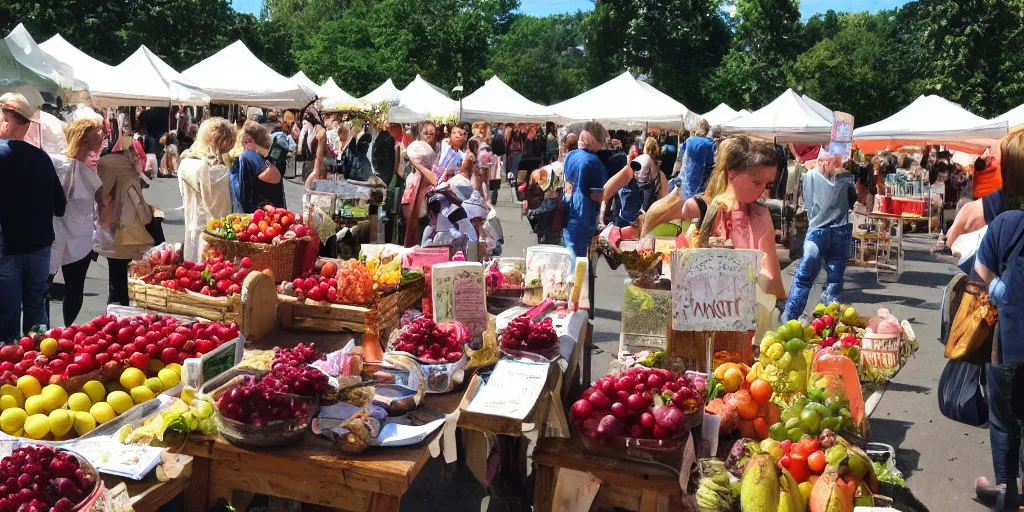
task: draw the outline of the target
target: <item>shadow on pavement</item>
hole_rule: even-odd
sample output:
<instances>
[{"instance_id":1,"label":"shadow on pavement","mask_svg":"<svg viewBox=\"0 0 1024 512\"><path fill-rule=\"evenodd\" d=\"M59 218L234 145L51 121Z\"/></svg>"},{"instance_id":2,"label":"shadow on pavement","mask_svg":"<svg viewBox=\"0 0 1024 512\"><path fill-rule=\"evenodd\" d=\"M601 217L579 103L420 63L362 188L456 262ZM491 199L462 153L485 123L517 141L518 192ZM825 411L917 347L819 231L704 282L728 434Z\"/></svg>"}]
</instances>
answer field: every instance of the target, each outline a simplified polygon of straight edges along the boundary
<instances>
[{"instance_id":1,"label":"shadow on pavement","mask_svg":"<svg viewBox=\"0 0 1024 512\"><path fill-rule=\"evenodd\" d=\"M598 308L594 308L594 315L597 317L617 321L621 321L622 312L620 311Z\"/></svg>"},{"instance_id":2,"label":"shadow on pavement","mask_svg":"<svg viewBox=\"0 0 1024 512\"><path fill-rule=\"evenodd\" d=\"M886 392L907 392L927 394L931 394L932 389L928 387L896 382L889 382L886 386Z\"/></svg>"},{"instance_id":3,"label":"shadow on pavement","mask_svg":"<svg viewBox=\"0 0 1024 512\"><path fill-rule=\"evenodd\" d=\"M896 452L896 465L906 480L910 475L919 468L920 455L919 451L900 448L906 436L907 431L915 424L911 421L879 418L871 418L871 441L883 443L893 446Z\"/></svg>"}]
</instances>

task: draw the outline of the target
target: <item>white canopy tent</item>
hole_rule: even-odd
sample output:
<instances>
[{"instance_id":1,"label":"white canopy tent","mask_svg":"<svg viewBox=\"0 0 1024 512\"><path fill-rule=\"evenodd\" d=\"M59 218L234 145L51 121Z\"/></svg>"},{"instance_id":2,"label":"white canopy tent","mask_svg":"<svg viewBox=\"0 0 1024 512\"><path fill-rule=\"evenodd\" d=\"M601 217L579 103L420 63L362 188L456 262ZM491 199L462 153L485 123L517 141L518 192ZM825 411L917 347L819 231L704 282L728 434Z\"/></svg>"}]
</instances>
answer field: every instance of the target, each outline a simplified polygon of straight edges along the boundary
<instances>
[{"instance_id":1,"label":"white canopy tent","mask_svg":"<svg viewBox=\"0 0 1024 512\"><path fill-rule=\"evenodd\" d=\"M1024 125L1024 105L1021 105L1007 112L1002 115L992 119L995 122L1007 122L1008 129L1012 129L1022 125Z\"/></svg>"},{"instance_id":2,"label":"white canopy tent","mask_svg":"<svg viewBox=\"0 0 1024 512\"><path fill-rule=\"evenodd\" d=\"M957 104L935 95L928 95L919 97L905 108L882 121L855 129L853 135L856 146L870 154L887 148L896 149L903 146L930 143L943 144L953 149L980 154L987 148L996 146L999 140L1007 131L1007 120L987 120L973 114Z\"/></svg>"},{"instance_id":3,"label":"white canopy tent","mask_svg":"<svg viewBox=\"0 0 1024 512\"><path fill-rule=\"evenodd\" d=\"M119 76L128 79L120 86L128 91L115 105L96 105L101 107L126 105L135 106L196 105L208 105L211 98L194 83L172 68L143 45L114 69Z\"/></svg>"},{"instance_id":4,"label":"white canopy tent","mask_svg":"<svg viewBox=\"0 0 1024 512\"><path fill-rule=\"evenodd\" d=\"M360 110L366 107L366 102L352 96L338 86L331 76L320 88L322 95L322 106L325 111Z\"/></svg>"},{"instance_id":5,"label":"white canopy tent","mask_svg":"<svg viewBox=\"0 0 1024 512\"><path fill-rule=\"evenodd\" d=\"M418 73L413 81L398 93L400 104L423 116L421 120L439 117L446 118L457 115L459 111L459 103L451 99L442 89L424 80Z\"/></svg>"},{"instance_id":6,"label":"white canopy tent","mask_svg":"<svg viewBox=\"0 0 1024 512\"><path fill-rule=\"evenodd\" d=\"M764 107L745 116L729 122L722 126L726 133L743 133L772 139L781 143L824 143L830 140L832 122L824 118L791 89L787 89L783 94Z\"/></svg>"},{"instance_id":7,"label":"white canopy tent","mask_svg":"<svg viewBox=\"0 0 1024 512\"><path fill-rule=\"evenodd\" d=\"M742 116L736 111L726 104L725 103L721 103L710 111L700 116L712 126L721 125L737 119Z\"/></svg>"},{"instance_id":8,"label":"white canopy tent","mask_svg":"<svg viewBox=\"0 0 1024 512\"><path fill-rule=\"evenodd\" d=\"M389 112L389 121L397 123L415 123L427 119L427 116L417 112L402 104L400 97L400 90L394 85L393 80L389 78L374 90L359 99L370 104L374 104L384 102L390 103Z\"/></svg>"},{"instance_id":9,"label":"white canopy tent","mask_svg":"<svg viewBox=\"0 0 1024 512\"><path fill-rule=\"evenodd\" d=\"M291 79L300 85L303 86L317 94L318 97L323 97L323 93L320 86L318 85L305 75L303 71L299 71L299 72L292 76Z\"/></svg>"},{"instance_id":10,"label":"white canopy tent","mask_svg":"<svg viewBox=\"0 0 1024 512\"><path fill-rule=\"evenodd\" d=\"M680 103L649 85L636 79L627 71L615 78L577 96L550 107L556 114L567 120L593 120L601 122L606 128L619 129L643 128L647 125L660 128L678 128L684 123L692 121L697 117Z\"/></svg>"},{"instance_id":11,"label":"white canopy tent","mask_svg":"<svg viewBox=\"0 0 1024 512\"><path fill-rule=\"evenodd\" d=\"M0 49L0 91L7 91L23 85L29 85L43 93L55 96L61 96L65 101L75 103L84 101L87 96L88 86L87 82L76 75L73 68L49 55L42 50L22 24L18 24L4 39Z\"/></svg>"},{"instance_id":12,"label":"white canopy tent","mask_svg":"<svg viewBox=\"0 0 1024 512\"><path fill-rule=\"evenodd\" d=\"M240 41L236 41L222 50L184 71L183 75L198 85L209 94L212 102L274 108L303 108L316 97L316 92L307 87L277 73L263 63Z\"/></svg>"},{"instance_id":13,"label":"white canopy tent","mask_svg":"<svg viewBox=\"0 0 1024 512\"><path fill-rule=\"evenodd\" d=\"M485 82L483 86L464 98L462 102L462 109L461 120L470 122L481 121L496 121L520 123L542 123L548 121L560 121L557 115L549 108L534 102L524 97L502 81L496 75Z\"/></svg>"},{"instance_id":14,"label":"white canopy tent","mask_svg":"<svg viewBox=\"0 0 1024 512\"><path fill-rule=\"evenodd\" d=\"M824 119L830 122L834 122L834 111L826 107L805 94L800 97L802 99Z\"/></svg>"}]
</instances>

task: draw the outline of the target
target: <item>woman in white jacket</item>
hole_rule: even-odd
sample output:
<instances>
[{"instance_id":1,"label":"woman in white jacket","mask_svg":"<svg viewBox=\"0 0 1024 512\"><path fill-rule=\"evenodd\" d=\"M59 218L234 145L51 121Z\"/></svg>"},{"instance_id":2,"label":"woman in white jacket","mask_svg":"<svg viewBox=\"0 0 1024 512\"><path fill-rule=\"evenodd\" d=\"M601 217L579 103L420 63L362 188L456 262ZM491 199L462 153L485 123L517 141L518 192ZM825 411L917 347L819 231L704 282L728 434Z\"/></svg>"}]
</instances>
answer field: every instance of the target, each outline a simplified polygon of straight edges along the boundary
<instances>
[{"instance_id":1,"label":"woman in white jacket","mask_svg":"<svg viewBox=\"0 0 1024 512\"><path fill-rule=\"evenodd\" d=\"M232 203L230 185L230 168L226 165L224 156L234 147L236 132L234 126L224 118L216 117L205 120L200 127L194 144L182 154L178 170L178 179L184 207L185 236L183 257L190 261L200 261L204 246L201 236L206 226L208 220L227 216L232 210Z\"/></svg>"},{"instance_id":2,"label":"woman in white jacket","mask_svg":"<svg viewBox=\"0 0 1024 512\"><path fill-rule=\"evenodd\" d=\"M52 246L50 274L55 275L58 269L62 272L66 290L63 306L63 316L64 326L73 324L83 305L85 279L93 254L93 237L95 226L96 192L102 184L96 168L105 137L102 117L91 109L83 108L75 113L76 119L64 129L68 144L62 154L52 156L54 167L67 199L67 210L64 216L54 218L55 241Z\"/></svg>"}]
</instances>

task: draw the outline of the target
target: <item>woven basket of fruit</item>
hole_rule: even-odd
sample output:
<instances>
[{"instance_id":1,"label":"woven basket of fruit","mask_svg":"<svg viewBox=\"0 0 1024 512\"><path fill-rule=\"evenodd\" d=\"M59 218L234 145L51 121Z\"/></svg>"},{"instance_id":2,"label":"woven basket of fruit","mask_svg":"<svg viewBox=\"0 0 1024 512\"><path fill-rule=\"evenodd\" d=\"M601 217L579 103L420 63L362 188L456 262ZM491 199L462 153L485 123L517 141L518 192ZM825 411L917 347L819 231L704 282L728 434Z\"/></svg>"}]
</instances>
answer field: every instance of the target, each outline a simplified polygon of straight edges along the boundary
<instances>
[{"instance_id":1,"label":"woven basket of fruit","mask_svg":"<svg viewBox=\"0 0 1024 512\"><path fill-rule=\"evenodd\" d=\"M205 262L184 262L179 266L155 267L149 274L129 278L129 297L137 307L149 310L201 318L223 323L236 323L247 339L259 340L274 328L277 294L271 277L261 272L253 272L250 258L243 258L240 265L236 267L229 261L214 258Z\"/></svg>"},{"instance_id":2,"label":"woven basket of fruit","mask_svg":"<svg viewBox=\"0 0 1024 512\"><path fill-rule=\"evenodd\" d=\"M270 270L276 281L289 281L309 270L312 266L307 257L307 247L310 243L309 237L293 238L272 244L245 242L223 238L208 232L203 232L203 238L209 248L219 252L225 259L234 260L246 257L250 258L254 268Z\"/></svg>"}]
</instances>

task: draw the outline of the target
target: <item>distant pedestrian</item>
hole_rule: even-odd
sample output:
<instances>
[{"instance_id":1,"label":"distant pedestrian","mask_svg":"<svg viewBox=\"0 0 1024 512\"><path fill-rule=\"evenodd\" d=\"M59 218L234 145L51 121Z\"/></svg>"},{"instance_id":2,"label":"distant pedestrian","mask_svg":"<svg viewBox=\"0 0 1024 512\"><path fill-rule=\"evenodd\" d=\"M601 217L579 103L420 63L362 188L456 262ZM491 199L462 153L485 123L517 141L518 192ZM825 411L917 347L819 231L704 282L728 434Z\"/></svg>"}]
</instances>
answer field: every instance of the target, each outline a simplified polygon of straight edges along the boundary
<instances>
[{"instance_id":1,"label":"distant pedestrian","mask_svg":"<svg viewBox=\"0 0 1024 512\"><path fill-rule=\"evenodd\" d=\"M693 136L689 137L684 144L682 156L684 160L680 178L682 182L683 195L688 198L702 193L707 184L715 163L715 150L714 141L708 137L710 126L706 120L701 119Z\"/></svg>"},{"instance_id":2,"label":"distant pedestrian","mask_svg":"<svg viewBox=\"0 0 1024 512\"><path fill-rule=\"evenodd\" d=\"M48 314L45 307L48 284L51 245L55 239L52 218L64 216L67 201L50 157L42 150L23 141L31 125L30 120L37 111L22 94L8 93L0 97L0 201L0 292L0 339L7 341L18 338L35 325L49 326Z\"/></svg>"},{"instance_id":3,"label":"distant pedestrian","mask_svg":"<svg viewBox=\"0 0 1024 512\"><path fill-rule=\"evenodd\" d=\"M577 257L587 257L590 241L597 232L599 207L603 199L603 188L608 177L607 169L596 153L604 148L608 140L608 131L598 122L587 122L584 126L579 139L579 148L567 155L564 166L564 173L567 182L572 184L572 193L569 198L568 219L563 238L566 247L573 251Z\"/></svg>"},{"instance_id":4,"label":"distant pedestrian","mask_svg":"<svg viewBox=\"0 0 1024 512\"><path fill-rule=\"evenodd\" d=\"M203 121L193 145L183 152L178 177L179 187L183 202L185 232L183 257L190 261L201 261L204 247L201 236L206 227L208 220L223 217L232 212L229 170L225 162L225 155L231 150L236 136L233 124L223 118L215 117Z\"/></svg>"}]
</instances>

